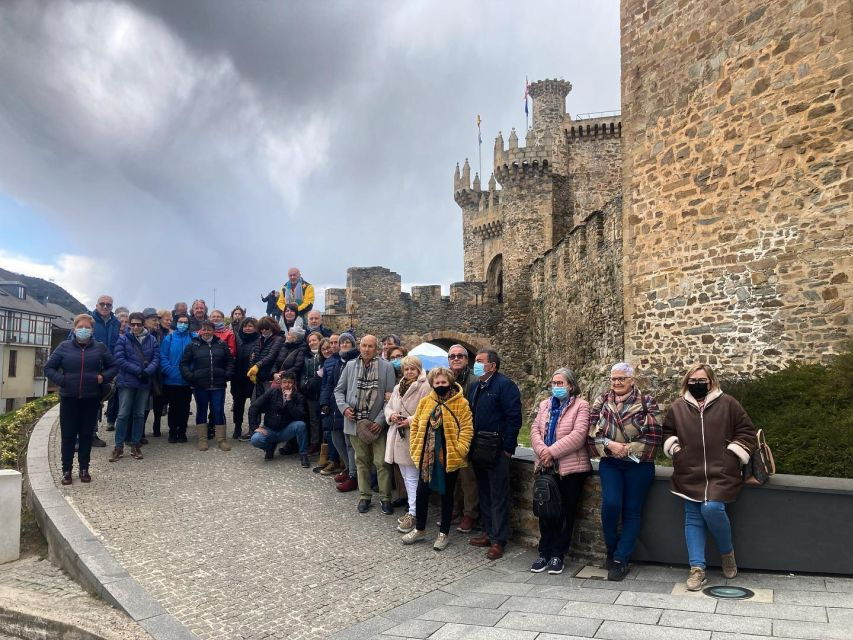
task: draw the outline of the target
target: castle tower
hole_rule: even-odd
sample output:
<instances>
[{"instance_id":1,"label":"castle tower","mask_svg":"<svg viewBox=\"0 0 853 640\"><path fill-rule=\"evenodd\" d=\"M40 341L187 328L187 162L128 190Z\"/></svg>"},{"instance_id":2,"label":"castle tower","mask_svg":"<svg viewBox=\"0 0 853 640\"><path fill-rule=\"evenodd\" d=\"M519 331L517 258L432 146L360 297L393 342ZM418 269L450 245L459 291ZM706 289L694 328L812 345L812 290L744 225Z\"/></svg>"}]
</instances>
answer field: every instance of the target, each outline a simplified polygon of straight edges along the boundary
<instances>
[{"instance_id":1,"label":"castle tower","mask_svg":"<svg viewBox=\"0 0 853 640\"><path fill-rule=\"evenodd\" d=\"M533 120L532 129L536 131L557 130L561 129L566 115L566 98L572 87L570 83L564 80L552 79L532 83L529 87L529 94L533 100Z\"/></svg>"}]
</instances>

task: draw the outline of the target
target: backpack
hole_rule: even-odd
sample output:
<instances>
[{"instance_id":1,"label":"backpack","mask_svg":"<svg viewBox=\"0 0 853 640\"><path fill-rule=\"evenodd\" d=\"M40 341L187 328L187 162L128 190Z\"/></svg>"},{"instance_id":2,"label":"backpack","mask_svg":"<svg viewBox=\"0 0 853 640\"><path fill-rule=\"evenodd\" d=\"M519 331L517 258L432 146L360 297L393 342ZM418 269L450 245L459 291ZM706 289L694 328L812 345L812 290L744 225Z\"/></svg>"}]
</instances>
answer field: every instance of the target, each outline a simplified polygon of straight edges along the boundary
<instances>
[{"instance_id":1,"label":"backpack","mask_svg":"<svg viewBox=\"0 0 853 640\"><path fill-rule=\"evenodd\" d=\"M551 471L546 470L537 474L533 486L533 511L535 516L541 520L551 521L559 519L563 513L563 507L559 484L555 476Z\"/></svg>"}]
</instances>

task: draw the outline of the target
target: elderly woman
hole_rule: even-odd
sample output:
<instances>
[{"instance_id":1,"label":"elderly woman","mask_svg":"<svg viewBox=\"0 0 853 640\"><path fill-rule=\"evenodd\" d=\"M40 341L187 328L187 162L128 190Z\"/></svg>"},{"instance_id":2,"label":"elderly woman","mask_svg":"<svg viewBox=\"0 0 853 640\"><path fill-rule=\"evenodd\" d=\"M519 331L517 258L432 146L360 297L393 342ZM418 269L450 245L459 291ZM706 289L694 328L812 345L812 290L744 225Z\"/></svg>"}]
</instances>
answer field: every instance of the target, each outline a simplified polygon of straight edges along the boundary
<instances>
[{"instance_id":1,"label":"elderly woman","mask_svg":"<svg viewBox=\"0 0 853 640\"><path fill-rule=\"evenodd\" d=\"M454 500L454 488L459 469L468 465L466 460L473 435L472 415L462 388L456 383L453 373L446 367L436 367L430 371L427 379L433 391L421 400L411 421L409 441L409 451L419 475L416 493L416 527L402 537L403 544L411 544L424 539L430 492L435 491L441 495L441 515L438 535L432 547L439 552L447 547Z\"/></svg>"},{"instance_id":2,"label":"elderly woman","mask_svg":"<svg viewBox=\"0 0 853 640\"><path fill-rule=\"evenodd\" d=\"M231 381L230 390L232 398L233 431L232 438L237 441L244 434L243 427L246 401L251 401L252 394L255 386L247 374L252 366L251 359L259 337L257 330L258 321L254 317L241 318L238 324L239 328L235 335L237 347L237 355L235 359L235 372ZM244 433L248 435L248 426Z\"/></svg>"},{"instance_id":3,"label":"elderly woman","mask_svg":"<svg viewBox=\"0 0 853 640\"><path fill-rule=\"evenodd\" d=\"M256 341L250 357L251 366L246 375L255 385L252 397L254 399L263 394L268 387L273 375L283 341L278 323L268 316L258 320L257 328L260 338ZM243 433L240 439L247 442L250 438L251 433Z\"/></svg>"},{"instance_id":4,"label":"elderly woman","mask_svg":"<svg viewBox=\"0 0 853 640\"><path fill-rule=\"evenodd\" d=\"M663 422L664 452L673 459L672 492L684 500L684 527L690 570L686 585L689 591L698 591L706 584L705 569L706 529L711 531L721 555L722 570L726 578L734 578L737 573L730 522L726 512L726 503L735 502L743 483L741 466L747 463L756 445L755 429L748 415L736 399L723 393L716 376L709 365L699 364L689 368L682 380L680 397L673 402Z\"/></svg>"},{"instance_id":5,"label":"elderly woman","mask_svg":"<svg viewBox=\"0 0 853 640\"><path fill-rule=\"evenodd\" d=\"M117 370L115 362L106 345L93 339L94 319L90 314L79 314L74 319L71 339L62 342L51 354L45 366L45 375L59 387L60 403L61 455L63 477L61 483L66 486L72 484L72 472L75 444L79 440L78 454L79 476L82 482L87 483L91 481L89 469L92 442L101 401L101 384L108 382L115 376Z\"/></svg>"},{"instance_id":6,"label":"elderly woman","mask_svg":"<svg viewBox=\"0 0 853 640\"><path fill-rule=\"evenodd\" d=\"M220 340L224 342L228 348L232 358L237 358L236 338L234 332L225 322L224 312L218 309L216 309L210 312L210 320L214 326L214 335Z\"/></svg>"},{"instance_id":7,"label":"elderly woman","mask_svg":"<svg viewBox=\"0 0 853 640\"><path fill-rule=\"evenodd\" d=\"M589 422L589 404L579 396L581 390L572 371L566 367L555 370L551 380L551 397L541 402L535 419L531 427L531 443L536 456L536 470L541 473L553 473L559 483L563 512L559 519L551 520L539 519L540 539L538 548L539 556L530 568L533 573L540 573L547 569L549 574L561 574L564 566L564 559L572 540L575 514L584 483L592 470L586 445Z\"/></svg>"},{"instance_id":8,"label":"elderly woman","mask_svg":"<svg viewBox=\"0 0 853 640\"><path fill-rule=\"evenodd\" d=\"M629 364L621 361L611 368L610 377L611 389L594 401L591 409L588 443L594 456L600 458L599 472L602 496L601 516L607 554L608 581L622 581L628 572L630 559L641 527L641 515L648 492L654 479L654 458L661 439L661 430L658 422L659 408L654 398L641 392L634 383L634 368Z\"/></svg>"},{"instance_id":9,"label":"elderly woman","mask_svg":"<svg viewBox=\"0 0 853 640\"><path fill-rule=\"evenodd\" d=\"M419 474L410 454L408 433L412 423L412 417L415 413L422 398L426 397L431 390L420 359L416 356L405 356L401 362L402 379L395 387L389 400L384 409L386 420L389 426L386 444L385 463L396 464L403 481L408 499L408 512L399 519L397 530L402 533L408 533L415 527L416 511L415 497L417 492Z\"/></svg>"},{"instance_id":10,"label":"elderly woman","mask_svg":"<svg viewBox=\"0 0 853 640\"><path fill-rule=\"evenodd\" d=\"M339 338L339 348L338 353L333 353L323 364L323 383L320 399L321 413L326 416L331 416L331 437L334 447L338 452L345 467L334 477L337 490L341 492L349 492L357 489L357 470L355 460L355 450L349 438L344 432L344 418L337 406L334 396L334 391L344 368L349 361L359 356L359 349L357 348L354 335L348 332L343 332Z\"/></svg>"}]
</instances>

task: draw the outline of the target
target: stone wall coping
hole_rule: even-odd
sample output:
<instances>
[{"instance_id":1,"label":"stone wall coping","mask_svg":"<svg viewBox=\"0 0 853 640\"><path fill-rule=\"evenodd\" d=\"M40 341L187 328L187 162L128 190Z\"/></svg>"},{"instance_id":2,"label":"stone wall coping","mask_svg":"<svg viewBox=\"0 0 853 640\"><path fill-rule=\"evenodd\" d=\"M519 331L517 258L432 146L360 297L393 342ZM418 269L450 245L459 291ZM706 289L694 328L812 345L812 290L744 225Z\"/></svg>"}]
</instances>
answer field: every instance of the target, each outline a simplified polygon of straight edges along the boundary
<instances>
[{"instance_id":1,"label":"stone wall coping","mask_svg":"<svg viewBox=\"0 0 853 640\"><path fill-rule=\"evenodd\" d=\"M27 500L48 543L50 559L64 570L88 591L124 612L140 625L155 640L195 640L195 636L170 614L138 583L114 559L94 533L85 525L57 487L50 470L50 436L59 419L59 404L43 415L34 428L27 448Z\"/></svg>"},{"instance_id":2,"label":"stone wall coping","mask_svg":"<svg viewBox=\"0 0 853 640\"><path fill-rule=\"evenodd\" d=\"M848 495L853 496L853 479L785 474L776 474L770 478L765 485L759 487L745 486L744 489L751 490L793 490L801 492L815 492ZM527 447L518 447L513 459L523 463L531 464L536 460L532 449ZM655 479L659 481L668 481L672 475L672 468L656 465L655 470ZM592 460L593 474L598 473L598 461Z\"/></svg>"}]
</instances>

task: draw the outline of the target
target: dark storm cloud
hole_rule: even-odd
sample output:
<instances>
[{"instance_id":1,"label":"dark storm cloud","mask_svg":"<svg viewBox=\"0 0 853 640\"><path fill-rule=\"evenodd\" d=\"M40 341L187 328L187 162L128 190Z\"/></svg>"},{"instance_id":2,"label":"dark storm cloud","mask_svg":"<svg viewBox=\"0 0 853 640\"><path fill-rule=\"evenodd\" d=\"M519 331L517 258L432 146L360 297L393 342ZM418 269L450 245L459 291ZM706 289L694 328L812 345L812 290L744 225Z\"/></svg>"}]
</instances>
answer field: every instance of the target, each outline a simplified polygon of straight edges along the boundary
<instances>
[{"instance_id":1,"label":"dark storm cloud","mask_svg":"<svg viewBox=\"0 0 853 640\"><path fill-rule=\"evenodd\" d=\"M261 307L256 295L279 284L288 265L299 265L311 282L344 284L346 266L385 265L409 282L446 283L461 278L461 220L450 189L454 163L468 157L477 171L476 114L483 117L483 169L487 180L496 130L523 129L523 79L563 76L575 85L567 105L571 113L618 108L618 3L543 2L522 9L518 3L386 2L225 2L152 0L127 3L89 2L11 2L0 7L0 80L0 99L0 192L49 212L87 252L114 265L114 292L136 304L165 304L218 289L219 300ZM145 279L126 267L127 255L145 261Z\"/></svg>"}]
</instances>

